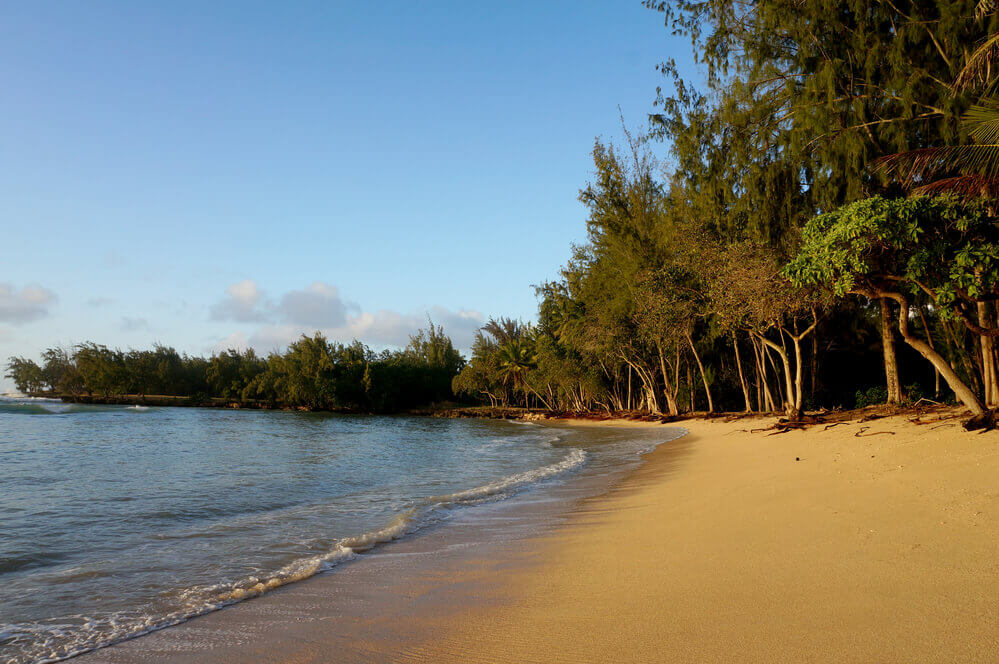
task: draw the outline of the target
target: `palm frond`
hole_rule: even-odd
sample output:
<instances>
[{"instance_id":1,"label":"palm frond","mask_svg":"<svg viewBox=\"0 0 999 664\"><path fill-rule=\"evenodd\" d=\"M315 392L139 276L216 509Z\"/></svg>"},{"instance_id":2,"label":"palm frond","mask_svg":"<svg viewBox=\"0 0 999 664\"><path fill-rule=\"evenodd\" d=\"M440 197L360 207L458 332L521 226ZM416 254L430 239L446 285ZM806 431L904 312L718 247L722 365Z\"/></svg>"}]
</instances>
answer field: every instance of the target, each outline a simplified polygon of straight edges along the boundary
<instances>
[{"instance_id":1,"label":"palm frond","mask_svg":"<svg viewBox=\"0 0 999 664\"><path fill-rule=\"evenodd\" d=\"M962 118L962 124L977 144L994 144L999 143L999 99L992 97L982 99L982 100L968 109Z\"/></svg>"},{"instance_id":2,"label":"palm frond","mask_svg":"<svg viewBox=\"0 0 999 664\"><path fill-rule=\"evenodd\" d=\"M946 146L917 149L883 156L875 160L872 164L875 170L894 177L904 185L911 186L924 182L939 172L949 170L954 162L955 154L961 146Z\"/></svg>"},{"instance_id":3,"label":"palm frond","mask_svg":"<svg viewBox=\"0 0 999 664\"><path fill-rule=\"evenodd\" d=\"M976 18L980 19L999 10L999 0L979 0L979 1L976 7L975 16Z\"/></svg>"},{"instance_id":4,"label":"palm frond","mask_svg":"<svg viewBox=\"0 0 999 664\"><path fill-rule=\"evenodd\" d=\"M881 157L873 163L875 169L894 177L905 186L923 186L936 177L957 173L963 175L979 175L985 177L999 177L999 143L925 148Z\"/></svg>"},{"instance_id":5,"label":"palm frond","mask_svg":"<svg viewBox=\"0 0 999 664\"><path fill-rule=\"evenodd\" d=\"M999 60L999 32L990 36L970 57L955 80L953 85L954 89L960 91L980 84L984 85L989 83L993 77L992 64Z\"/></svg>"},{"instance_id":6,"label":"palm frond","mask_svg":"<svg viewBox=\"0 0 999 664\"><path fill-rule=\"evenodd\" d=\"M999 199L999 179L976 175L963 175L942 179L913 189L911 193L932 195L949 194L955 194L966 197L994 199Z\"/></svg>"}]
</instances>

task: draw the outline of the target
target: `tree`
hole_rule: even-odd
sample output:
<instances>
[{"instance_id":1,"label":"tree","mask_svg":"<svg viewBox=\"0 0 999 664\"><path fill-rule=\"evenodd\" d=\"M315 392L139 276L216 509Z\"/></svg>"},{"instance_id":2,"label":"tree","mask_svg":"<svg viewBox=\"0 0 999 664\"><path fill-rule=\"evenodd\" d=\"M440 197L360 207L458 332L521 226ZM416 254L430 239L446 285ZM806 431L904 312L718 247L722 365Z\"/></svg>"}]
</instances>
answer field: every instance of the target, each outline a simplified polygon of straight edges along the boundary
<instances>
[{"instance_id":1,"label":"tree","mask_svg":"<svg viewBox=\"0 0 999 664\"><path fill-rule=\"evenodd\" d=\"M42 391L46 383L42 369L32 360L21 357L10 357L7 363L5 377L13 380L18 391L25 394L32 394Z\"/></svg>"},{"instance_id":2,"label":"tree","mask_svg":"<svg viewBox=\"0 0 999 664\"><path fill-rule=\"evenodd\" d=\"M819 311L824 305L821 295L807 285L795 285L781 273L781 264L776 255L757 243L745 242L728 245L722 257L715 280L711 283L711 299L721 325L728 329L744 330L760 344L761 355L772 351L780 358L784 379L784 413L794 420L800 417L804 404L804 383L805 361L802 342L816 331L819 320ZM793 362L786 346L786 339L791 342L794 354Z\"/></svg>"},{"instance_id":3,"label":"tree","mask_svg":"<svg viewBox=\"0 0 999 664\"><path fill-rule=\"evenodd\" d=\"M960 378L950 363L925 340L918 337L909 324L914 296L927 296L943 317L959 317L973 332L999 336L997 328L983 329L970 315L999 291L999 231L992 216L979 204L964 202L951 197L920 197L892 200L876 197L860 201L814 218L803 231L804 243L798 256L787 266L785 273L795 284L825 287L838 297L856 293L872 299L887 298L899 304L898 327L904 341L934 365L960 400L977 416L985 412L981 400Z\"/></svg>"}]
</instances>

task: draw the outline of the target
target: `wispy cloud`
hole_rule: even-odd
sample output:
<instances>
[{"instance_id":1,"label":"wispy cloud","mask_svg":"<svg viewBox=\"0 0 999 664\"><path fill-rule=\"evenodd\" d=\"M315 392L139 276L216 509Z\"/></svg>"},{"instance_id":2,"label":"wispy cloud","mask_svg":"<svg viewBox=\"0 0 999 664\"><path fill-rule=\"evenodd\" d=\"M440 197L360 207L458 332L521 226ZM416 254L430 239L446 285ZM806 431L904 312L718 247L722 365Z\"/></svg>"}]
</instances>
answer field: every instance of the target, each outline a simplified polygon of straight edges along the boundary
<instances>
[{"instance_id":1,"label":"wispy cloud","mask_svg":"<svg viewBox=\"0 0 999 664\"><path fill-rule=\"evenodd\" d=\"M146 318L121 317L120 329L125 332L149 329L149 324Z\"/></svg>"}]
</instances>

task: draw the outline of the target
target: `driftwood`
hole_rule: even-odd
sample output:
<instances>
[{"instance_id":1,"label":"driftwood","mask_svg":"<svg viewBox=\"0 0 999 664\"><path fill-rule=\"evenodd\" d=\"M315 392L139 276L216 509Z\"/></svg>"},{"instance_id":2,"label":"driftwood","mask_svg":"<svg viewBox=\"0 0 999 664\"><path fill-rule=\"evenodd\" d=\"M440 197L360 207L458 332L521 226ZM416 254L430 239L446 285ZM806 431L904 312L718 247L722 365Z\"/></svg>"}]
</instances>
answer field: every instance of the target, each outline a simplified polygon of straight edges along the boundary
<instances>
[{"instance_id":1,"label":"driftwood","mask_svg":"<svg viewBox=\"0 0 999 664\"><path fill-rule=\"evenodd\" d=\"M882 431L870 433L864 433L871 428L868 426L863 426L855 433L855 437L867 437L884 434L891 435L895 435L895 431Z\"/></svg>"}]
</instances>

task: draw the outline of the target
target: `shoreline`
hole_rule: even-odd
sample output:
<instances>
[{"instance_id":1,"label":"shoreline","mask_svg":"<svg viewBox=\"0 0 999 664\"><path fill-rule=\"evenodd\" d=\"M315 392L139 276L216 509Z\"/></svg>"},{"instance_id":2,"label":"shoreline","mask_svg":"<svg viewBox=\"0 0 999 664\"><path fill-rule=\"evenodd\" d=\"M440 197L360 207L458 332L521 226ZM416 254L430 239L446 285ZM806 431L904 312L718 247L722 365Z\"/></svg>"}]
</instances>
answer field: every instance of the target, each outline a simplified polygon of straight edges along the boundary
<instances>
[{"instance_id":1,"label":"shoreline","mask_svg":"<svg viewBox=\"0 0 999 664\"><path fill-rule=\"evenodd\" d=\"M567 450L583 451L589 462L561 478L558 474L508 498L454 511L452 516L345 559L331 569L187 619L76 655L72 661L98 662L169 662L270 661L281 649L262 651L255 649L258 642L276 643L286 638L282 630L272 630L272 619L258 620L261 615L278 617L296 613L296 623L336 621L344 629L329 637L336 642L337 661L370 661L363 655L342 660L343 652L352 650L357 642L356 624L382 620L387 613L404 620L397 587L426 583L427 578L439 579L448 570L481 565L484 559L498 563L533 540L564 522L578 502L606 491L643 463L648 449L682 438L686 430L673 426L650 435L634 436L623 426L612 427L606 434L588 431L572 422L528 422L569 434ZM238 641L235 651L220 653L220 646ZM381 631L392 641L395 620ZM591 451L592 446L611 445L603 455ZM296 639L309 639L308 635L296 630ZM342 597L349 597L351 606L343 606ZM626 455L621 457L622 441Z\"/></svg>"},{"instance_id":2,"label":"shoreline","mask_svg":"<svg viewBox=\"0 0 999 664\"><path fill-rule=\"evenodd\" d=\"M993 434L966 433L953 417L928 426L897 416L825 429L748 433L772 418L684 421L688 434L645 455L645 462L600 494L582 498L555 527L514 542L430 558L399 544L397 565L353 565L176 627L83 656L83 661L273 662L376 661L453 662L740 661L993 661L999 654L999 572L994 543L999 540L999 495L994 488L999 462ZM382 586L348 596L348 609L330 604L344 600L344 571ZM621 426L621 422L564 421L575 426ZM174 634L186 629L191 637L179 651ZM624 426L658 428L652 423L628 422ZM426 536L447 539L444 528Z\"/></svg>"}]
</instances>

